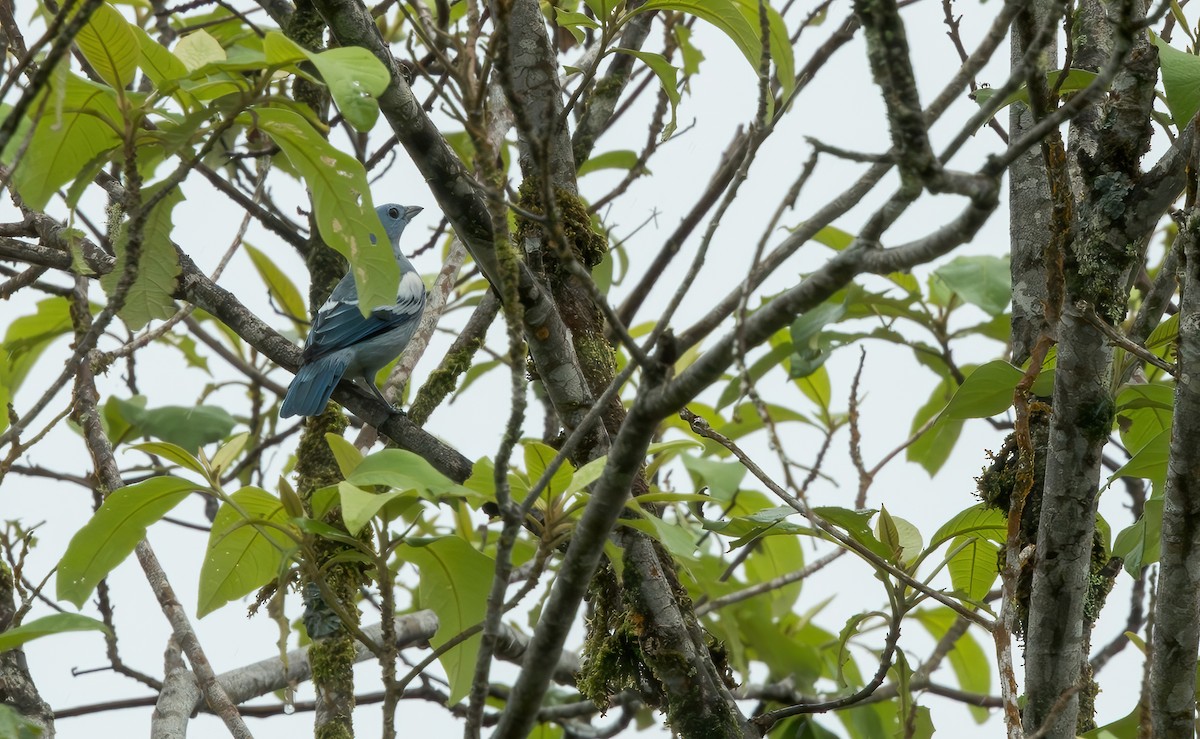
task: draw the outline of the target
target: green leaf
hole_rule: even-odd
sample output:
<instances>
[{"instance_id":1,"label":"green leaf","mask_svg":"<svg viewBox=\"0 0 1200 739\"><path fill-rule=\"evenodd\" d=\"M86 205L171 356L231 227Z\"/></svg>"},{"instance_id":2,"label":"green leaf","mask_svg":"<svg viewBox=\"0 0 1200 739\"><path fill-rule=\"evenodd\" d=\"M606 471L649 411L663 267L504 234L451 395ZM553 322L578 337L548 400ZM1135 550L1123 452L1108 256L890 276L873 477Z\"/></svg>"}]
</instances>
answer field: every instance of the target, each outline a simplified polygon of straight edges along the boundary
<instances>
[{"instance_id":1,"label":"green leaf","mask_svg":"<svg viewBox=\"0 0 1200 739\"><path fill-rule=\"evenodd\" d=\"M401 558L411 562L420 570L419 598L421 606L432 609L439 618L439 631L429 642L437 648L462 631L483 621L486 614L486 602L495 568L494 560L474 550L464 539L449 535L421 546L403 545ZM449 682L448 705L454 705L469 693L481 635L476 635L442 655L440 660Z\"/></svg>"},{"instance_id":2,"label":"green leaf","mask_svg":"<svg viewBox=\"0 0 1200 739\"><path fill-rule=\"evenodd\" d=\"M288 318L299 328L307 325L307 311L305 301L293 282L275 264L266 254L245 241L243 247L261 278L268 288L268 292Z\"/></svg>"},{"instance_id":3,"label":"green leaf","mask_svg":"<svg viewBox=\"0 0 1200 739\"><path fill-rule=\"evenodd\" d=\"M139 53L138 65L158 90L169 91L188 75L188 69L181 60L170 51L150 37L147 32L137 26L130 26L136 38Z\"/></svg>"},{"instance_id":4,"label":"green leaf","mask_svg":"<svg viewBox=\"0 0 1200 739\"><path fill-rule=\"evenodd\" d=\"M1174 346L1178 335L1179 315L1177 313L1168 317L1159 323L1145 341L1145 347L1158 356L1166 360L1173 352Z\"/></svg>"},{"instance_id":5,"label":"green leaf","mask_svg":"<svg viewBox=\"0 0 1200 739\"><path fill-rule=\"evenodd\" d=\"M1163 490L1165 485L1170 454L1171 434L1171 429L1167 428L1158 434L1142 448L1125 464L1111 475L1108 481L1109 486L1118 478L1123 477L1145 478L1151 480L1157 489Z\"/></svg>"},{"instance_id":6,"label":"green leaf","mask_svg":"<svg viewBox=\"0 0 1200 739\"><path fill-rule=\"evenodd\" d=\"M35 313L14 319L8 326L3 343L0 347L0 410L6 409L8 405L39 357L52 342L72 331L69 299L56 297L38 301ZM0 432L6 429L9 423L9 413L0 411Z\"/></svg>"},{"instance_id":7,"label":"green leaf","mask_svg":"<svg viewBox=\"0 0 1200 739\"><path fill-rule=\"evenodd\" d=\"M175 45L174 54L190 73L210 64L222 62L227 58L226 51L216 39L202 28L185 36Z\"/></svg>"},{"instance_id":8,"label":"green leaf","mask_svg":"<svg viewBox=\"0 0 1200 739\"><path fill-rule=\"evenodd\" d=\"M199 369L211 376L208 364L208 357L200 354L196 341L189 336L184 334L169 331L157 337L156 341L162 345L169 346L179 351L183 356L188 366Z\"/></svg>"},{"instance_id":9,"label":"green leaf","mask_svg":"<svg viewBox=\"0 0 1200 739\"><path fill-rule=\"evenodd\" d=\"M854 235L834 226L824 226L813 235L812 239L836 251L842 251L851 246L855 239ZM895 272L886 274L886 278L909 293L915 294L919 293L919 287L915 277L908 272Z\"/></svg>"},{"instance_id":10,"label":"green leaf","mask_svg":"<svg viewBox=\"0 0 1200 739\"><path fill-rule=\"evenodd\" d=\"M670 102L671 118L668 124L663 129L661 140L666 141L674 132L677 126L676 113L681 97L678 85L678 69L671 64L664 56L656 53L618 47L612 50L631 55L644 62L659 79L660 83ZM645 11L650 2L640 8Z\"/></svg>"},{"instance_id":11,"label":"green leaf","mask_svg":"<svg viewBox=\"0 0 1200 739\"><path fill-rule=\"evenodd\" d=\"M139 58L139 46L131 26L117 9L103 3L96 7L88 22L78 33L75 40L81 52L95 71L113 88L124 89L132 83Z\"/></svg>"},{"instance_id":12,"label":"green leaf","mask_svg":"<svg viewBox=\"0 0 1200 739\"><path fill-rule=\"evenodd\" d=\"M301 61L310 60L320 74L343 117L360 132L368 132L377 121L379 112L377 97L383 93L390 81L390 75L384 65L367 50L359 47L340 47L317 53L309 52L277 31L267 33L263 43L266 63L272 66L291 66Z\"/></svg>"},{"instance_id":13,"label":"green leaf","mask_svg":"<svg viewBox=\"0 0 1200 739\"><path fill-rule=\"evenodd\" d=\"M881 507L875 526L875 536L890 552L888 560L893 563L899 562L902 551L899 532L890 514L886 511L886 507Z\"/></svg>"},{"instance_id":14,"label":"green leaf","mask_svg":"<svg viewBox=\"0 0 1200 739\"><path fill-rule=\"evenodd\" d=\"M0 736L7 737L11 739L37 739L44 736L44 731L42 726L27 718L8 704L0 703Z\"/></svg>"},{"instance_id":15,"label":"green leaf","mask_svg":"<svg viewBox=\"0 0 1200 739\"><path fill-rule=\"evenodd\" d=\"M261 488L246 487L230 495L230 502L222 504L214 518L200 575L197 612L200 619L229 602L249 594L277 577L285 553L295 548L295 542L283 532L267 523L290 528L289 519L280 500Z\"/></svg>"},{"instance_id":16,"label":"green leaf","mask_svg":"<svg viewBox=\"0 0 1200 739\"><path fill-rule=\"evenodd\" d=\"M411 490L405 491L394 490L386 493L369 492L348 482L343 481L338 483L339 498L341 505L343 522L348 533L355 535L390 502L403 497L415 502L417 494Z\"/></svg>"},{"instance_id":17,"label":"green leaf","mask_svg":"<svg viewBox=\"0 0 1200 739\"><path fill-rule=\"evenodd\" d=\"M28 117L22 117L18 122L15 130L0 154L0 161L11 168L17 155L30 132L31 122ZM0 103L0 120L5 120L12 114L13 105L6 103Z\"/></svg>"},{"instance_id":18,"label":"green leaf","mask_svg":"<svg viewBox=\"0 0 1200 739\"><path fill-rule=\"evenodd\" d=\"M340 151L319 135L301 115L289 110L274 108L258 108L244 118L268 134L302 175L311 192L318 230L325 243L349 259L358 291L360 311L366 316L373 306L388 305L394 302L399 279L399 268L381 223L375 213L363 165L350 155Z\"/></svg>"},{"instance_id":19,"label":"green leaf","mask_svg":"<svg viewBox=\"0 0 1200 739\"><path fill-rule=\"evenodd\" d=\"M805 396L812 400L822 412L821 416L827 418L829 414L829 405L832 399L832 391L827 369L823 366L819 366L804 376L796 378L795 382Z\"/></svg>"},{"instance_id":20,"label":"green leaf","mask_svg":"<svg viewBox=\"0 0 1200 739\"><path fill-rule=\"evenodd\" d=\"M1163 509L1163 498L1151 498L1146 501L1142 515L1135 523L1118 533L1112 546L1112 556L1123 558L1125 570L1133 577L1137 577L1141 568L1157 562L1159 558Z\"/></svg>"},{"instance_id":21,"label":"green leaf","mask_svg":"<svg viewBox=\"0 0 1200 739\"><path fill-rule=\"evenodd\" d=\"M663 544L670 553L684 566L695 557L696 549L696 540L690 529L664 520L656 516L651 515L645 518L622 520L622 524L638 530Z\"/></svg>"},{"instance_id":22,"label":"green leaf","mask_svg":"<svg viewBox=\"0 0 1200 739\"><path fill-rule=\"evenodd\" d=\"M225 409L218 406L168 406L152 409L148 409L129 401L111 396L106 404L106 409L110 404L134 429L136 434L149 436L177 445L190 453L196 452L201 446L225 439L231 432L236 422Z\"/></svg>"},{"instance_id":23,"label":"green leaf","mask_svg":"<svg viewBox=\"0 0 1200 739\"><path fill-rule=\"evenodd\" d=\"M238 456L244 448L250 436L249 432L244 432L235 436L219 447L212 457L211 464L214 478L219 478L223 473Z\"/></svg>"},{"instance_id":24,"label":"green leaf","mask_svg":"<svg viewBox=\"0 0 1200 739\"><path fill-rule=\"evenodd\" d=\"M1138 736L1144 725L1144 718L1145 708L1136 704L1129 714L1115 721L1087 732L1081 735L1084 739L1125 739Z\"/></svg>"},{"instance_id":25,"label":"green leaf","mask_svg":"<svg viewBox=\"0 0 1200 739\"><path fill-rule=\"evenodd\" d=\"M847 304L844 295L840 298L836 296L797 317L790 327L790 333L794 352L790 360L789 372L793 378L808 378L822 368L825 361L831 353L831 349L820 341L822 333L826 326L841 320L847 315ZM828 396L823 403L816 397L806 391L807 395L822 408L828 408ZM828 379L826 374L824 382L828 391Z\"/></svg>"},{"instance_id":26,"label":"green leaf","mask_svg":"<svg viewBox=\"0 0 1200 739\"><path fill-rule=\"evenodd\" d=\"M432 467L428 461L411 451L398 449L385 449L365 457L348 477L347 481L359 486L384 485L403 490L414 489L431 496L462 495L467 489L455 483Z\"/></svg>"},{"instance_id":27,"label":"green leaf","mask_svg":"<svg viewBox=\"0 0 1200 739\"><path fill-rule=\"evenodd\" d=\"M147 442L134 445L131 448L164 458L207 478L207 470L194 456L185 449L175 444L167 442Z\"/></svg>"},{"instance_id":28,"label":"green leaf","mask_svg":"<svg viewBox=\"0 0 1200 739\"><path fill-rule=\"evenodd\" d=\"M181 269L176 251L171 239L173 209L184 200L181 188L174 187L151 211L145 221L141 242L141 253L136 268L136 276L126 295L125 303L119 314L131 330L141 329L152 319L166 320L178 312L173 297ZM117 259L113 271L101 277L101 284L107 294L112 296L123 276L126 267L127 247L130 238L128 219L118 227L114 243ZM148 199L163 188L161 183L146 188L142 194L144 199Z\"/></svg>"},{"instance_id":29,"label":"green leaf","mask_svg":"<svg viewBox=\"0 0 1200 739\"><path fill-rule=\"evenodd\" d=\"M1058 89L1061 95L1085 89L1094 81L1097 76L1095 72L1079 69L1070 69ZM1016 102L1020 102L1029 105L1029 96L1027 86L1023 84L1015 91L1009 94L1000 105L998 111ZM983 106L995 95L996 90L988 88L981 88L974 93L973 98L979 105ZM1052 87L1058 82L1062 70L1053 70L1046 74L1047 84Z\"/></svg>"},{"instance_id":30,"label":"green leaf","mask_svg":"<svg viewBox=\"0 0 1200 739\"><path fill-rule=\"evenodd\" d=\"M748 581L758 583L767 582L787 574L796 572L804 567L804 556L799 539L794 536L767 536L758 540L745 562L745 570ZM773 589L764 595L771 605L772 616L781 618L792 611L800 596L802 581L798 581L780 588Z\"/></svg>"},{"instance_id":31,"label":"green leaf","mask_svg":"<svg viewBox=\"0 0 1200 739\"><path fill-rule=\"evenodd\" d=\"M1152 41L1158 48L1164 91L1174 124L1181 130L1190 122L1200 108L1200 57L1175 49L1155 34L1151 34Z\"/></svg>"},{"instance_id":32,"label":"green leaf","mask_svg":"<svg viewBox=\"0 0 1200 739\"><path fill-rule=\"evenodd\" d=\"M930 539L928 551L932 551L954 538L970 535L989 539L998 543L1005 541L1007 534L1007 520L1003 513L983 503L979 503L958 513L940 527Z\"/></svg>"},{"instance_id":33,"label":"green leaf","mask_svg":"<svg viewBox=\"0 0 1200 739\"><path fill-rule=\"evenodd\" d=\"M663 465L686 451L704 448L702 444L692 439L676 439L670 441L654 443L647 448L647 455L654 458L647 464L645 474L648 479L652 478L657 471ZM576 473L576 479L581 474L584 468L580 468ZM573 479L571 487L576 489L577 482Z\"/></svg>"},{"instance_id":34,"label":"green leaf","mask_svg":"<svg viewBox=\"0 0 1200 739\"><path fill-rule=\"evenodd\" d=\"M1013 393L1023 374L1020 370L1003 360L995 360L977 368L967 376L950 401L944 412L945 417L953 419L978 418L987 418L1005 411L1013 404Z\"/></svg>"},{"instance_id":35,"label":"green leaf","mask_svg":"<svg viewBox=\"0 0 1200 739\"><path fill-rule=\"evenodd\" d=\"M921 465L931 477L937 474L945 463L957 442L964 422L941 415L931 428L909 446L906 452L906 458ZM916 412L909 432L915 434L929 419L939 415L954 392L955 384L952 378L946 377L933 391L929 401Z\"/></svg>"},{"instance_id":36,"label":"green leaf","mask_svg":"<svg viewBox=\"0 0 1200 739\"><path fill-rule=\"evenodd\" d=\"M893 516L882 506L879 517L876 523L876 535L882 542L891 547L896 553L894 561L907 566L921 554L923 545L922 535L917 527L905 519Z\"/></svg>"},{"instance_id":37,"label":"green leaf","mask_svg":"<svg viewBox=\"0 0 1200 739\"><path fill-rule=\"evenodd\" d=\"M390 82L389 72L379 60L367 49L359 47L340 47L309 55L329 89L332 97L343 117L360 132L370 132L379 116L378 96L384 92Z\"/></svg>"},{"instance_id":38,"label":"green leaf","mask_svg":"<svg viewBox=\"0 0 1200 739\"><path fill-rule=\"evenodd\" d=\"M57 597L81 608L102 578L125 559L145 536L146 528L160 519L198 487L193 482L164 475L112 491L90 520L72 539L59 563L57 573Z\"/></svg>"},{"instance_id":39,"label":"green leaf","mask_svg":"<svg viewBox=\"0 0 1200 739\"><path fill-rule=\"evenodd\" d=\"M593 172L606 169L616 169L629 170L636 166L639 157L637 152L630 150L615 150L596 155L586 161L578 169L576 176L580 177Z\"/></svg>"},{"instance_id":40,"label":"green leaf","mask_svg":"<svg viewBox=\"0 0 1200 739\"><path fill-rule=\"evenodd\" d=\"M566 10L554 5L555 23L572 34L578 44L583 44L586 36L579 28L599 29L601 25L583 13Z\"/></svg>"},{"instance_id":41,"label":"green leaf","mask_svg":"<svg viewBox=\"0 0 1200 739\"><path fill-rule=\"evenodd\" d=\"M850 639L858 634L863 623L880 615L876 612L865 612L852 615L845 622L839 634L836 646L835 673L834 679L841 688L847 688L849 684L843 674L847 663L851 658L849 647Z\"/></svg>"},{"instance_id":42,"label":"green leaf","mask_svg":"<svg viewBox=\"0 0 1200 739\"><path fill-rule=\"evenodd\" d=\"M878 539L873 533L869 524L874 511L858 511L837 507L817 507L812 510L823 519L845 530L851 538L865 546L878 556L886 560L892 560L894 551Z\"/></svg>"},{"instance_id":43,"label":"green leaf","mask_svg":"<svg viewBox=\"0 0 1200 739\"><path fill-rule=\"evenodd\" d=\"M794 352L793 346L790 341L784 341L772 347L770 351L755 361L747 370L750 379L757 382L769 371L774 368L783 365ZM742 384L742 378L739 373L727 385L717 402L716 409L719 410L727 406L740 398L743 391Z\"/></svg>"},{"instance_id":44,"label":"green leaf","mask_svg":"<svg viewBox=\"0 0 1200 739\"><path fill-rule=\"evenodd\" d=\"M339 434L333 433L326 433L325 438L341 474L343 478L349 478L364 459L363 454L354 445Z\"/></svg>"},{"instance_id":45,"label":"green leaf","mask_svg":"<svg viewBox=\"0 0 1200 739\"><path fill-rule=\"evenodd\" d=\"M266 63L271 66L286 66L307 60L310 55L308 51L278 31L269 31L263 39L263 50Z\"/></svg>"},{"instance_id":46,"label":"green leaf","mask_svg":"<svg viewBox=\"0 0 1200 739\"><path fill-rule=\"evenodd\" d=\"M690 455L680 455L679 459L685 467L696 477L700 484L707 486L712 497L720 501L727 502L732 499L747 471L745 467L739 462L723 462Z\"/></svg>"},{"instance_id":47,"label":"green leaf","mask_svg":"<svg viewBox=\"0 0 1200 739\"><path fill-rule=\"evenodd\" d=\"M64 613L56 613L27 622L17 627L0 632L0 653L19 647L29 641L45 636L64 632L93 630L107 632L107 627L100 621L80 614Z\"/></svg>"},{"instance_id":48,"label":"green leaf","mask_svg":"<svg viewBox=\"0 0 1200 739\"><path fill-rule=\"evenodd\" d=\"M1172 387L1164 384L1154 384L1127 386L1119 392L1116 399L1117 413L1116 421L1123 444L1132 453L1137 453L1162 433L1170 429L1172 424L1174 392Z\"/></svg>"},{"instance_id":49,"label":"green leaf","mask_svg":"<svg viewBox=\"0 0 1200 739\"><path fill-rule=\"evenodd\" d=\"M981 695L990 694L992 668L988 657L969 629L956 640L948 655L951 667L962 690ZM939 640L948 632L959 616L948 608L918 609L913 615L929 632L934 639ZM974 719L979 724L986 722L990 714L987 708L967 705Z\"/></svg>"},{"instance_id":50,"label":"green leaf","mask_svg":"<svg viewBox=\"0 0 1200 739\"><path fill-rule=\"evenodd\" d=\"M583 0L585 6L603 23L607 23L611 15L617 4L616 0Z\"/></svg>"},{"instance_id":51,"label":"green leaf","mask_svg":"<svg viewBox=\"0 0 1200 739\"><path fill-rule=\"evenodd\" d=\"M682 58L684 74L688 76L698 74L700 64L706 57L691 41L692 30L684 24L674 24L672 28Z\"/></svg>"},{"instance_id":52,"label":"green leaf","mask_svg":"<svg viewBox=\"0 0 1200 739\"><path fill-rule=\"evenodd\" d=\"M557 454L556 450L542 443L532 441L524 443L524 453L526 469L532 487L543 475ZM543 493L543 497L554 498L566 492L571 486L571 481L575 471L574 467L568 461L564 460L549 481Z\"/></svg>"},{"instance_id":53,"label":"green leaf","mask_svg":"<svg viewBox=\"0 0 1200 739\"><path fill-rule=\"evenodd\" d=\"M764 423L753 403L748 401L729 411L731 421L719 427L719 431L729 438L735 440L762 428ZM775 404L767 403L765 406L770 416L776 424L793 421L821 427L802 414L785 407ZM718 449L723 452L722 456L727 456L728 452L714 442L705 449ZM805 381L800 379L797 384Z\"/></svg>"},{"instance_id":54,"label":"green leaf","mask_svg":"<svg viewBox=\"0 0 1200 739\"><path fill-rule=\"evenodd\" d=\"M998 559L999 545L980 537L957 537L951 544L951 550L963 546L948 560L947 567L953 586L973 600L982 600L987 594L998 575Z\"/></svg>"},{"instance_id":55,"label":"green leaf","mask_svg":"<svg viewBox=\"0 0 1200 739\"><path fill-rule=\"evenodd\" d=\"M757 71L761 61L762 46L759 17L759 2L755 0L650 0L632 12L637 13L655 10L674 10L693 15L715 26L729 37L740 49L753 69ZM767 10L768 17L770 50L784 97L790 95L795 85L793 55L787 29L777 11L768 5Z\"/></svg>"},{"instance_id":56,"label":"green leaf","mask_svg":"<svg viewBox=\"0 0 1200 739\"><path fill-rule=\"evenodd\" d=\"M967 302L976 305L991 315L997 316L1003 313L1011 300L1011 277L1008 257L982 256L960 256L934 271L934 277Z\"/></svg>"},{"instance_id":57,"label":"green leaf","mask_svg":"<svg viewBox=\"0 0 1200 739\"><path fill-rule=\"evenodd\" d=\"M68 73L62 77L51 75L43 114L38 120L25 155L16 163L12 183L30 209L42 211L57 190L73 180L95 159L119 146L121 142L117 129L123 119L113 90ZM32 111L41 108L40 100L31 105Z\"/></svg>"}]
</instances>

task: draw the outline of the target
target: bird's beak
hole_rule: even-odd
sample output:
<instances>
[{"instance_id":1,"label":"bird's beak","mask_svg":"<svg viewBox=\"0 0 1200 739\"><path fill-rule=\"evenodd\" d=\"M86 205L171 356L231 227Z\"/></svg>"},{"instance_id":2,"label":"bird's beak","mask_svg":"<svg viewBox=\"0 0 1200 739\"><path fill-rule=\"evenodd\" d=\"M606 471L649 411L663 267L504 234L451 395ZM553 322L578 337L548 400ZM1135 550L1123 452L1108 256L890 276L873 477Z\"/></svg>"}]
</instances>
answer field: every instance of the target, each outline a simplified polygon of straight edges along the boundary
<instances>
[{"instance_id":1,"label":"bird's beak","mask_svg":"<svg viewBox=\"0 0 1200 739\"><path fill-rule=\"evenodd\" d=\"M414 216L423 211L423 208L419 206L410 206L405 208L404 213L405 220L411 220Z\"/></svg>"}]
</instances>

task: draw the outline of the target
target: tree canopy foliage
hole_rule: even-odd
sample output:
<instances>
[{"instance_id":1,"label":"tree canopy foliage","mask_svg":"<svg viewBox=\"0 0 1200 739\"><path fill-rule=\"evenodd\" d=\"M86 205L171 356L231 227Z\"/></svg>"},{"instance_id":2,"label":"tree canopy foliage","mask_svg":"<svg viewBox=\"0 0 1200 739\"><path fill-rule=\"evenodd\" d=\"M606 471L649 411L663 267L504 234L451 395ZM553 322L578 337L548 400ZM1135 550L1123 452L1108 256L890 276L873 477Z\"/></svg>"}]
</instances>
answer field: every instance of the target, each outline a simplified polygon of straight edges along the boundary
<instances>
[{"instance_id":1,"label":"tree canopy foliage","mask_svg":"<svg viewBox=\"0 0 1200 739\"><path fill-rule=\"evenodd\" d=\"M662 724L679 737L925 737L954 724L953 702L996 735L1064 737L1186 736L1194 731L1200 617L1200 252L1195 120L1200 107L1200 62L1186 5L1105 0L1024 0L966 6L885 0L801 4L746 0L512 0L207 2L1 0L0 182L13 206L0 226L0 297L6 302L0 358L0 497L32 496L38 486L65 485L85 524L57 531L67 505L6 522L0 542L0 736L50 736L62 722L119 705L51 706L34 647L61 638L103 641L107 665L149 694L151 736L181 736L198 709L216 714L232 736L251 736L246 717L313 711L316 737L348 737L376 702L386 738L396 736L413 701L439 704L465 737L608 737ZM277 415L312 315L349 268L364 312L394 300L399 274L374 205L402 197L432 205L401 243L426 271L427 309L413 342L377 379L406 414L347 381L323 414L294 423ZM139 625L116 616L125 596L109 579L140 565L171 634L161 668L128 658ZM281 630L262 663L215 666L206 655L212 613L247 609ZM684 157L696 89L714 76L748 103L727 146L701 141ZM879 115L879 140L829 143L811 135L813 117L869 101ZM175 525L204 530L207 540L177 572L146 538ZM237 232L219 257L177 223L198 213ZM1146 675L1099 694L1100 672L1131 643ZM955 63L927 72L928 18L939 16ZM855 71L869 69L832 104L815 82ZM653 216L639 192L670 210L657 229L628 225ZM932 480L921 490L895 490L898 467ZM355 663L376 663L379 681L365 685ZM1113 637L1095 628L1102 616L1124 626ZM1008 247L974 248L998 232ZM882 362L887 385L868 382ZM314 700L294 695L310 679Z\"/></svg>"}]
</instances>

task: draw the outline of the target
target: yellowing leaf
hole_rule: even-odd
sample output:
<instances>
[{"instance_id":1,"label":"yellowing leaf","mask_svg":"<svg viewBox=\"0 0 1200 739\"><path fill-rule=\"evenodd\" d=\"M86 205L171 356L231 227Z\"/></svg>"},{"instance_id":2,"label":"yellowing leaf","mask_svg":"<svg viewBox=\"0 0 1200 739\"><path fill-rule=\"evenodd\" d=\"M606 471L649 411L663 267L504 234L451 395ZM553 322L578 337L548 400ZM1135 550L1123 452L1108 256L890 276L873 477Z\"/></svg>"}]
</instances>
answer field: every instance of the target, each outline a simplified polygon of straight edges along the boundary
<instances>
[{"instance_id":1,"label":"yellowing leaf","mask_svg":"<svg viewBox=\"0 0 1200 739\"><path fill-rule=\"evenodd\" d=\"M205 30L201 29L185 36L175 45L174 54L184 65L190 73L208 64L220 62L226 60L226 52L219 42Z\"/></svg>"}]
</instances>

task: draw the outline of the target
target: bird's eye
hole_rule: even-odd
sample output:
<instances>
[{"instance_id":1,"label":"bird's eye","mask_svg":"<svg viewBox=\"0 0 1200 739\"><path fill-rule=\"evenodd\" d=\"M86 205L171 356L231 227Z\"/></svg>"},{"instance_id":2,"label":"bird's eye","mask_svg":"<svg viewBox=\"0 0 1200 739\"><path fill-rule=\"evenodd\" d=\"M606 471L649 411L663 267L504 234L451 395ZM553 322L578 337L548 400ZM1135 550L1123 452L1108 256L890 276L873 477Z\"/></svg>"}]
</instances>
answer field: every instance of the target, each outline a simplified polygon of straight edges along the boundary
<instances>
[{"instance_id":1,"label":"bird's eye","mask_svg":"<svg viewBox=\"0 0 1200 739\"><path fill-rule=\"evenodd\" d=\"M391 207L388 211L389 217L394 219L399 218L400 214L399 210L395 207Z\"/></svg>"}]
</instances>

